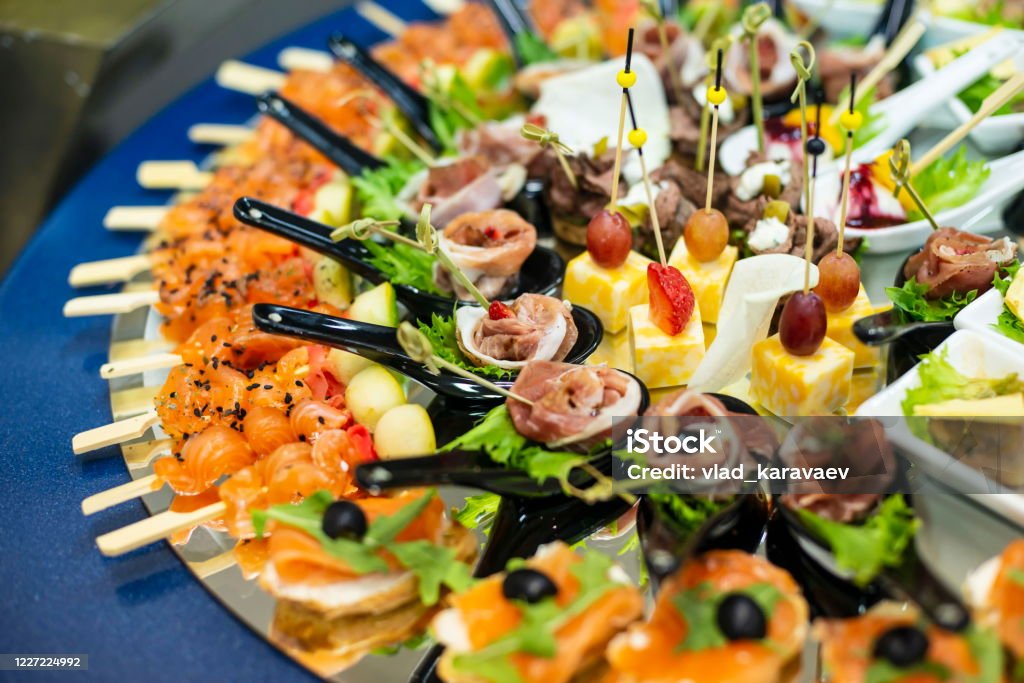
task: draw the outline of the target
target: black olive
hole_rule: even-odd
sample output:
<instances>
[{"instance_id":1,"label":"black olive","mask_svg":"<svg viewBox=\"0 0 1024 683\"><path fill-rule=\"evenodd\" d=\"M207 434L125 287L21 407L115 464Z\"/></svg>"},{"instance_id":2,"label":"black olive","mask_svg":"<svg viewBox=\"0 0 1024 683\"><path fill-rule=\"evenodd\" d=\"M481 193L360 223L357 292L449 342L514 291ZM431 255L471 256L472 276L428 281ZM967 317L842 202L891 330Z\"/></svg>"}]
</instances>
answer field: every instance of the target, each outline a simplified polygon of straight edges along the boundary
<instances>
[{"instance_id":1,"label":"black olive","mask_svg":"<svg viewBox=\"0 0 1024 683\"><path fill-rule=\"evenodd\" d=\"M510 572L506 575L502 587L503 595L510 600L519 600L531 604L536 603L546 598L555 596L558 592L558 588L550 578L542 572L528 568L522 568Z\"/></svg>"},{"instance_id":2,"label":"black olive","mask_svg":"<svg viewBox=\"0 0 1024 683\"><path fill-rule=\"evenodd\" d=\"M806 146L807 153L813 156L820 156L825 152L826 148L824 140L818 136L808 139Z\"/></svg>"},{"instance_id":3,"label":"black olive","mask_svg":"<svg viewBox=\"0 0 1024 683\"><path fill-rule=\"evenodd\" d=\"M767 621L766 616L760 606L750 597L742 593L732 593L723 598L719 605L717 612L717 623L722 633L731 641L740 640L761 640L767 636Z\"/></svg>"},{"instance_id":4,"label":"black olive","mask_svg":"<svg viewBox=\"0 0 1024 683\"><path fill-rule=\"evenodd\" d=\"M343 537L350 538L354 540L361 540L367 531L367 519L361 508L353 502L341 500L334 502L328 506L324 512L321 527L325 535L332 539Z\"/></svg>"},{"instance_id":5,"label":"black olive","mask_svg":"<svg viewBox=\"0 0 1024 683\"><path fill-rule=\"evenodd\" d=\"M887 660L894 665L901 668L910 667L923 661L929 648L928 636L921 630L913 626L898 626L888 630L875 641L873 653L876 658Z\"/></svg>"}]
</instances>

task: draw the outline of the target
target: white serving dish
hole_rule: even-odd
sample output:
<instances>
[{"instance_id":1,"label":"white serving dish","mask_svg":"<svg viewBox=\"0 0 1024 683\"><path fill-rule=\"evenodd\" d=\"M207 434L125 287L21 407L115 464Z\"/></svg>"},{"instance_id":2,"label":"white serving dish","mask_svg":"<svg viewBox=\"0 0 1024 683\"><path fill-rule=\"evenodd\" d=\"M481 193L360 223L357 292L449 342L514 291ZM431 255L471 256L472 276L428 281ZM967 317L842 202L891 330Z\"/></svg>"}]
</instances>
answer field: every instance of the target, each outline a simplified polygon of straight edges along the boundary
<instances>
[{"instance_id":1,"label":"white serving dish","mask_svg":"<svg viewBox=\"0 0 1024 683\"><path fill-rule=\"evenodd\" d=\"M1012 492L987 478L983 473L956 460L943 451L913 435L905 421L885 421L885 417L903 417L901 403L909 389L920 386L920 377L915 367L860 405L856 412L859 417L869 416L882 418L891 441L905 452L927 474L954 489L973 492L968 495L981 504L1019 524L1024 524L1024 495ZM965 375L977 377L1000 377L1013 373L1024 375L1024 354L998 342L990 336L971 330L959 330L945 340L935 351L946 350L948 362Z\"/></svg>"},{"instance_id":2,"label":"white serving dish","mask_svg":"<svg viewBox=\"0 0 1024 683\"><path fill-rule=\"evenodd\" d=\"M973 129L968 136L980 151L988 155L1002 154L1013 150L1024 138L1024 112L989 117ZM966 104L957 97L953 97L945 104L946 116L929 117L929 121L936 124L949 123L948 127L954 128L970 120L973 114ZM914 72L921 78L926 78L935 73L936 69L930 58L924 54L920 54L913 61ZM1013 60L1018 70L1024 69L1024 50L1019 50Z\"/></svg>"},{"instance_id":3,"label":"white serving dish","mask_svg":"<svg viewBox=\"0 0 1024 683\"><path fill-rule=\"evenodd\" d=\"M998 290L991 289L963 309L954 319L954 325L957 329L970 330L990 337L996 342L1006 347L1012 352L1024 355L1024 345L1004 335L994 327L1004 308L1004 299Z\"/></svg>"}]
</instances>

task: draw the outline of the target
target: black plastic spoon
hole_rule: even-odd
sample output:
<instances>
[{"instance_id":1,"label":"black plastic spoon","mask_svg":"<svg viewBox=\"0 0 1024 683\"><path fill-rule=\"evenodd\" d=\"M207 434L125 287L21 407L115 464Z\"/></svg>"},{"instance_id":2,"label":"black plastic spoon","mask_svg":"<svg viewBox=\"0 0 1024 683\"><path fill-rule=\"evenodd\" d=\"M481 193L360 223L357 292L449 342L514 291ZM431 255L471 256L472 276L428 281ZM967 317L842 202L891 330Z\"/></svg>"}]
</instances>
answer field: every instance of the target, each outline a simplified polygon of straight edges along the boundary
<instances>
[{"instance_id":1,"label":"black plastic spoon","mask_svg":"<svg viewBox=\"0 0 1024 683\"><path fill-rule=\"evenodd\" d=\"M514 0L488 0L488 4L495 14L508 41L517 67L521 67L525 64L525 60L519 49L519 43L517 36L534 32L532 23L528 17L517 5Z\"/></svg>"},{"instance_id":2,"label":"black plastic spoon","mask_svg":"<svg viewBox=\"0 0 1024 683\"><path fill-rule=\"evenodd\" d=\"M259 329L268 333L292 337L345 350L364 356L391 368L430 388L437 394L466 401L486 402L499 402L505 400L503 396L468 379L445 371L435 375L408 356L397 341L395 328L347 319L312 311L266 303L253 306L253 321ZM593 313L581 307L574 307L572 313L579 335L564 362L581 363L595 351L602 337L601 323ZM516 378L514 372L509 379L495 382L504 388L510 387Z\"/></svg>"},{"instance_id":3,"label":"black plastic spoon","mask_svg":"<svg viewBox=\"0 0 1024 683\"><path fill-rule=\"evenodd\" d=\"M430 124L429 101L426 97L411 87L389 69L378 61L366 50L340 33L335 33L328 41L329 47L336 57L346 62L362 73L377 88L383 91L395 104L410 121L420 136L434 151L440 151L443 147Z\"/></svg>"},{"instance_id":4,"label":"black plastic spoon","mask_svg":"<svg viewBox=\"0 0 1024 683\"><path fill-rule=\"evenodd\" d=\"M359 241L348 239L336 242L330 238L333 228L286 210L250 197L241 197L234 204L234 216L243 223L267 231L342 262L356 274L375 284L387 281L388 277L370 263L370 253ZM552 294L557 291L562 282L565 264L562 258L552 249L538 245L523 264L519 274L518 285L512 293L512 297L525 292ZM457 301L451 297L434 294L404 284L394 284L397 297L409 310L416 319L429 321L433 314L450 316L454 305L479 305L470 301Z\"/></svg>"},{"instance_id":5,"label":"black plastic spoon","mask_svg":"<svg viewBox=\"0 0 1024 683\"><path fill-rule=\"evenodd\" d=\"M385 162L355 145L346 137L337 133L319 119L292 102L274 92L267 92L257 98L257 107L260 112L274 119L328 158L333 163L350 176L355 177L361 175L364 170L371 170L386 166Z\"/></svg>"}]
</instances>

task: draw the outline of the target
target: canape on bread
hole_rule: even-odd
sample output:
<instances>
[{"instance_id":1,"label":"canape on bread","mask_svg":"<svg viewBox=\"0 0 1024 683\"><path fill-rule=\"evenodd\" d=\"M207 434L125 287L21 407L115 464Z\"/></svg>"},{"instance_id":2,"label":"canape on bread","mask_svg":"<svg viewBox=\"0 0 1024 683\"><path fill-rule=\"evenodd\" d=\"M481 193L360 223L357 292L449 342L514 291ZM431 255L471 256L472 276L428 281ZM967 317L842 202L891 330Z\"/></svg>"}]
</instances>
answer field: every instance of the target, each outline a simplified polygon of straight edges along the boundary
<instances>
[{"instance_id":1,"label":"canape on bread","mask_svg":"<svg viewBox=\"0 0 1024 683\"><path fill-rule=\"evenodd\" d=\"M555 543L542 547L532 559L512 564L507 571L485 579L467 591L451 595L449 608L436 615L431 629L446 649L436 668L441 679L450 683L475 683L515 680L525 683L562 683L595 679L602 668L605 646L616 633L641 616L644 599L624 574L607 556L594 552L578 555L563 543Z\"/></svg>"},{"instance_id":2,"label":"canape on bread","mask_svg":"<svg viewBox=\"0 0 1024 683\"><path fill-rule=\"evenodd\" d=\"M797 584L788 573L763 559L740 551L710 551L688 562L676 573L663 582L649 621L634 625L611 641L607 654L610 670L604 683L676 683L680 681L699 681L703 683L776 683L793 680L799 670L799 658L807 633L808 607Z\"/></svg>"},{"instance_id":3,"label":"canape on bread","mask_svg":"<svg viewBox=\"0 0 1024 683\"><path fill-rule=\"evenodd\" d=\"M998 683L1004 680L998 643L991 632L972 627L961 633L950 632L928 623L914 607L890 603L881 603L864 615L849 619L822 619L815 622L812 633L821 642L821 663L823 680L832 683L867 683L873 681L890 681L896 683L967 683L971 681Z\"/></svg>"},{"instance_id":4,"label":"canape on bread","mask_svg":"<svg viewBox=\"0 0 1024 683\"><path fill-rule=\"evenodd\" d=\"M350 662L375 647L398 644L422 632L444 589L468 585L470 573L467 563L474 559L478 547L472 533L447 518L443 503L433 490L415 490L388 497L371 497L353 501L335 501L328 492L318 492L297 505L277 505L253 516L258 535L263 535L270 526L266 563L259 580L262 587L278 600L271 631L276 641L310 661Z\"/></svg>"}]
</instances>

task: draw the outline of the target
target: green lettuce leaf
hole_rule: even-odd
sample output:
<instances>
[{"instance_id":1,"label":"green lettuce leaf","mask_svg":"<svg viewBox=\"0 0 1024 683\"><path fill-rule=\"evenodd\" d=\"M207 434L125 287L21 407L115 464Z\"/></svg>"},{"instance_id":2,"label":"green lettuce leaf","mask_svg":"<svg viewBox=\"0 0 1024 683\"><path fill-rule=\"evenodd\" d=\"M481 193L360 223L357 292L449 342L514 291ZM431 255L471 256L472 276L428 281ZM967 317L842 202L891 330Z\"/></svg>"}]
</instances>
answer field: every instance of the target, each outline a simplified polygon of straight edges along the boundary
<instances>
[{"instance_id":1,"label":"green lettuce leaf","mask_svg":"<svg viewBox=\"0 0 1024 683\"><path fill-rule=\"evenodd\" d=\"M1001 268L995 275L993 279L993 286L1001 295L1005 296L1012 282L1019 271L1021 266L1020 262L1014 261L1009 264Z\"/></svg>"},{"instance_id":2,"label":"green lettuce leaf","mask_svg":"<svg viewBox=\"0 0 1024 683\"><path fill-rule=\"evenodd\" d=\"M482 493L467 497L464 506L454 514L455 520L463 526L469 529L483 528L485 532L489 530L502 498L495 493Z\"/></svg>"},{"instance_id":3,"label":"green lettuce leaf","mask_svg":"<svg viewBox=\"0 0 1024 683\"><path fill-rule=\"evenodd\" d=\"M559 58L558 54L553 51L541 37L532 32L522 32L515 35L515 44L517 51L522 58L525 66L539 63L555 61Z\"/></svg>"},{"instance_id":4,"label":"green lettuce leaf","mask_svg":"<svg viewBox=\"0 0 1024 683\"><path fill-rule=\"evenodd\" d=\"M708 519L722 510L733 502L732 497L719 500L701 496L685 496L674 494L650 493L647 497L653 503L668 517L676 528L681 538L687 537L698 530Z\"/></svg>"},{"instance_id":5,"label":"green lettuce leaf","mask_svg":"<svg viewBox=\"0 0 1024 683\"><path fill-rule=\"evenodd\" d=\"M865 585L875 578L883 568L895 566L899 563L906 548L911 543L920 523L901 494L886 497L863 524L846 524L826 519L808 510L796 510L798 516L811 532L822 539L830 548L839 567L852 572L855 583Z\"/></svg>"},{"instance_id":6,"label":"green lettuce leaf","mask_svg":"<svg viewBox=\"0 0 1024 683\"><path fill-rule=\"evenodd\" d=\"M931 212L934 214L946 209L960 206L973 198L989 176L990 171L985 160L968 161L965 145L961 145L952 156L938 158L914 177L914 186ZM908 213L909 220L917 220L924 217L919 211L915 210Z\"/></svg>"},{"instance_id":7,"label":"green lettuce leaf","mask_svg":"<svg viewBox=\"0 0 1024 683\"><path fill-rule=\"evenodd\" d=\"M428 120L446 152L457 153L457 134L460 130L473 128L484 119L476 95L463 76L457 70L448 81L443 92L428 92Z\"/></svg>"},{"instance_id":8,"label":"green lettuce leaf","mask_svg":"<svg viewBox=\"0 0 1024 683\"><path fill-rule=\"evenodd\" d=\"M719 604L730 593L717 591L712 584L705 582L672 596L672 603L687 625L686 634L682 642L677 645L677 651L698 651L726 646L729 641L720 629L717 617ZM785 596L777 587L769 583L754 583L738 591L752 599L770 620L776 604Z\"/></svg>"},{"instance_id":9,"label":"green lettuce leaf","mask_svg":"<svg viewBox=\"0 0 1024 683\"><path fill-rule=\"evenodd\" d=\"M935 322L952 320L959 312L977 297L977 291L973 290L964 294L955 293L939 299L928 299L924 296L928 290L927 285L917 283L916 278L909 278L902 287L889 287L885 289L886 294L900 312L911 321Z\"/></svg>"},{"instance_id":10,"label":"green lettuce leaf","mask_svg":"<svg viewBox=\"0 0 1024 683\"><path fill-rule=\"evenodd\" d=\"M406 244L398 243L383 245L369 239L361 242L370 253L368 262L383 273L390 282L409 286L433 294L443 294L434 282L433 273L434 256Z\"/></svg>"},{"instance_id":11,"label":"green lettuce leaf","mask_svg":"<svg viewBox=\"0 0 1024 683\"><path fill-rule=\"evenodd\" d=\"M393 156L385 157L386 165L378 169L365 171L359 176L351 179L364 216L372 217L378 220L398 220L404 215L404 211L396 202L397 195L413 175L425 167L419 160L403 160Z\"/></svg>"},{"instance_id":12,"label":"green lettuce leaf","mask_svg":"<svg viewBox=\"0 0 1024 683\"><path fill-rule=\"evenodd\" d=\"M993 327L1000 333L1009 338L1020 343L1024 344L1024 322L1015 315L1008 309L1004 308Z\"/></svg>"},{"instance_id":13,"label":"green lettuce leaf","mask_svg":"<svg viewBox=\"0 0 1024 683\"><path fill-rule=\"evenodd\" d=\"M920 385L908 390L901 404L904 415L912 417L916 406L938 403L955 399L981 399L1016 393L1024 390L1024 384L1015 373L1001 378L971 378L960 373L947 359L948 349L924 355L917 371L920 378Z\"/></svg>"},{"instance_id":14,"label":"green lettuce leaf","mask_svg":"<svg viewBox=\"0 0 1024 683\"><path fill-rule=\"evenodd\" d=\"M959 99L975 114L979 111L985 99L1001 87L1006 82L995 76L990 72L969 86L958 95ZM1024 102L1024 94L1019 93L990 115L995 116L1009 114L1019 110L1019 106Z\"/></svg>"},{"instance_id":15,"label":"green lettuce leaf","mask_svg":"<svg viewBox=\"0 0 1024 683\"><path fill-rule=\"evenodd\" d=\"M498 379L506 379L512 376L513 371L493 366L478 366L469 361L458 345L456 338L456 329L454 317L444 317L433 313L430 325L422 322L418 323L419 328L427 337L431 344L436 355L462 368L486 377Z\"/></svg>"}]
</instances>

